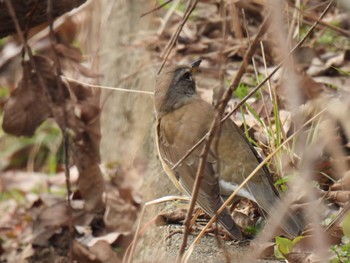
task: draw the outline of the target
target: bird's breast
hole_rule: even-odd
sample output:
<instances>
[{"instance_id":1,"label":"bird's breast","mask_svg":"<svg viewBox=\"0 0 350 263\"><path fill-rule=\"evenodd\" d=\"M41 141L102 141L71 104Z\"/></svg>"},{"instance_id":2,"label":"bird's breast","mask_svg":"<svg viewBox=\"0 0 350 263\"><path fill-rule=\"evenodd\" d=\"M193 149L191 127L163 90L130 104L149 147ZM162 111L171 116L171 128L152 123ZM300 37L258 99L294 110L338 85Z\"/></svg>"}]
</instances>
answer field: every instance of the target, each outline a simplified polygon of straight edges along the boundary
<instances>
[{"instance_id":1,"label":"bird's breast","mask_svg":"<svg viewBox=\"0 0 350 263\"><path fill-rule=\"evenodd\" d=\"M162 117L160 125L160 129L169 143L183 148L178 149L181 151L185 151L185 152L189 149L203 137L208 131L213 120L214 116L214 109L212 109L210 105L203 101L194 100L193 102L187 104L182 107L167 114Z\"/></svg>"}]
</instances>

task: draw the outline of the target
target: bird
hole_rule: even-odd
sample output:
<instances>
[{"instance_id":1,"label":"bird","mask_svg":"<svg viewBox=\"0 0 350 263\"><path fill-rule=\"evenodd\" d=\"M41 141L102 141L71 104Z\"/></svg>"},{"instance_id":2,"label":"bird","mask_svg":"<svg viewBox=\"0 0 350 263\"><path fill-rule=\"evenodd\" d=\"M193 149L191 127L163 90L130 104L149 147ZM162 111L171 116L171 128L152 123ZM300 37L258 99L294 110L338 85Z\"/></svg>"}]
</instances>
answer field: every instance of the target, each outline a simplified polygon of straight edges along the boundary
<instances>
[{"instance_id":1,"label":"bird","mask_svg":"<svg viewBox=\"0 0 350 263\"><path fill-rule=\"evenodd\" d=\"M216 111L214 107L202 99L197 93L195 80L193 75L202 61L198 60L188 65L171 65L164 68L157 76L154 93L154 105L156 116L155 137L159 158L166 173L174 184L182 193L191 196L192 191L204 143L200 144L177 168L171 169L189 150L196 143L207 134L215 117ZM261 158L254 148L248 141L237 125L230 118L222 123L216 148L211 144L205 164L203 175L196 202L208 216L214 216L223 203L255 168L260 164ZM268 213L280 197L267 167L263 166L253 178L238 193L237 199L246 198L256 203L263 213ZM230 234L236 241L244 238L241 230L234 221L227 208L218 215L218 221ZM282 227L290 236L297 236L303 227L302 221L291 213Z\"/></svg>"}]
</instances>

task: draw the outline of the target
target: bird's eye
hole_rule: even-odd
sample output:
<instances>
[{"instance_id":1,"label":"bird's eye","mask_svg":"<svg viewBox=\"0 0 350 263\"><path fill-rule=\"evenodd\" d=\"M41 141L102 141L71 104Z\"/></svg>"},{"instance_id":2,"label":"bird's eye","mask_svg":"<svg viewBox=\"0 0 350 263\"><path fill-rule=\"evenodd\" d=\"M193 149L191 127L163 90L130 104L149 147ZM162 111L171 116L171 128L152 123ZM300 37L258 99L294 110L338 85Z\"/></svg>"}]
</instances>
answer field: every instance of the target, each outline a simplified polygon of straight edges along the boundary
<instances>
[{"instance_id":1,"label":"bird's eye","mask_svg":"<svg viewBox=\"0 0 350 263\"><path fill-rule=\"evenodd\" d=\"M183 79L187 80L192 81L192 74L189 72L185 72L183 76Z\"/></svg>"}]
</instances>

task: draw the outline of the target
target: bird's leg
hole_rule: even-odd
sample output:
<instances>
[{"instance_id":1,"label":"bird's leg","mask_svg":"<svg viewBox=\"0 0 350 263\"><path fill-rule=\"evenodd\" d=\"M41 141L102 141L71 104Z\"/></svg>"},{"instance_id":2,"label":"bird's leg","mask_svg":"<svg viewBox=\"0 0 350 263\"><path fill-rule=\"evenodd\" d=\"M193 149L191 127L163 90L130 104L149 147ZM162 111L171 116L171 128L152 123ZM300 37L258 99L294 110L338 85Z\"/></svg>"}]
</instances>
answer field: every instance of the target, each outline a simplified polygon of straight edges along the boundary
<instances>
[{"instance_id":1,"label":"bird's leg","mask_svg":"<svg viewBox=\"0 0 350 263\"><path fill-rule=\"evenodd\" d=\"M170 230L170 232L166 237L166 239L168 239L172 237L173 235L178 234L183 234L184 230L183 232L183 229L172 229L174 230Z\"/></svg>"},{"instance_id":2,"label":"bird's leg","mask_svg":"<svg viewBox=\"0 0 350 263\"><path fill-rule=\"evenodd\" d=\"M195 223L199 216L202 212L203 211L199 208L198 208L192 218L190 224L190 228L192 228L192 227ZM175 230L170 230L170 232L166 237L167 240L169 238L176 234L181 233L183 234L183 229L177 229Z\"/></svg>"},{"instance_id":3,"label":"bird's leg","mask_svg":"<svg viewBox=\"0 0 350 263\"><path fill-rule=\"evenodd\" d=\"M198 208L192 218L190 224L191 229L192 227L195 223L195 222L199 216L202 212L202 209L200 208Z\"/></svg>"}]
</instances>

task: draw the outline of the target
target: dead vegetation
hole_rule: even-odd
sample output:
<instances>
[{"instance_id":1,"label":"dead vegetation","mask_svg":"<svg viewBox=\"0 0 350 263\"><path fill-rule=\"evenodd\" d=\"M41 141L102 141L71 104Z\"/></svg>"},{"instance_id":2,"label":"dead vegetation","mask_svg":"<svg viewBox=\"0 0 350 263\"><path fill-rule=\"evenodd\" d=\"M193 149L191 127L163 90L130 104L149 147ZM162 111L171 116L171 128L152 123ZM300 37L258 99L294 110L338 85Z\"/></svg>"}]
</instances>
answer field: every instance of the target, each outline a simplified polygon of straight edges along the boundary
<instances>
[{"instance_id":1,"label":"dead vegetation","mask_svg":"<svg viewBox=\"0 0 350 263\"><path fill-rule=\"evenodd\" d=\"M147 1L154 31L144 32L130 45L131 49L141 49L149 53L155 64L187 64L199 58L203 60L196 79L200 95L219 109L218 120L225 116L233 119L242 129L251 143L258 149L273 174L276 185L286 196L278 211L267 223L264 231L259 230L260 214L251 202L244 201L231 208L234 219L246 233L254 239L250 245L253 249L246 259L273 258L286 259L291 262L316 262L320 261L345 262L350 258L349 176L350 48L350 9L346 1L222 1L216 0L173 1ZM97 83L102 72L91 70L93 54L83 55L84 47L76 44L81 26L89 20L89 1L72 15L65 15L52 23L54 17L71 9L67 4L62 10L50 1L40 1L25 13L33 22L23 21L19 1L6 0L0 7L17 26L0 31L5 35L15 34L0 40L0 108L3 131L21 138L16 138L1 132L0 145L0 187L1 191L0 250L1 262L121 262L122 258L131 260L139 236L132 242L134 226L141 203L151 200L142 200L139 191L147 164L143 160L131 167L116 163L100 166L100 112L100 89L83 83ZM305 213L307 226L303 234L293 240L275 234L279 221L288 207L293 207ZM188 233L199 235L185 252L186 241L180 254L183 261L188 260L200 237L205 232L221 240L224 232L216 227L207 225L209 218L202 214ZM153 220L157 225L182 224L186 221L186 210L181 209L174 211L165 211ZM141 221L142 235L151 222ZM46 24L41 24L43 15L47 14ZM6 28L4 21L0 16L0 27Z\"/></svg>"}]
</instances>

